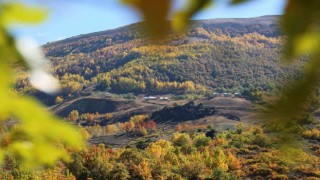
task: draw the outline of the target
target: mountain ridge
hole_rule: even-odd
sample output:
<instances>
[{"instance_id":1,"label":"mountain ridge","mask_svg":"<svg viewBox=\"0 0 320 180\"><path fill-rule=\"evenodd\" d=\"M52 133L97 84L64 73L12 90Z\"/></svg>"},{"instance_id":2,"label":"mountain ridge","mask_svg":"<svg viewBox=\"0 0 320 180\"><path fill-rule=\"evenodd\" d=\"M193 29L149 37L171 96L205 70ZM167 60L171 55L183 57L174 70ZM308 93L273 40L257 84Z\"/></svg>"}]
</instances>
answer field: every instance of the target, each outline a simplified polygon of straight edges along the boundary
<instances>
[{"instance_id":1,"label":"mountain ridge","mask_svg":"<svg viewBox=\"0 0 320 180\"><path fill-rule=\"evenodd\" d=\"M208 19L194 20L190 20L192 26L193 23L199 23L203 22L210 23L220 23L233 22L237 24L240 24L240 20L242 22L247 22L247 23L253 20L260 20L259 23L265 22L266 25L270 25L274 20L278 20L278 18L282 16L279 15L267 15L263 16L246 18L218 18ZM46 43L47 44L42 45L43 47L47 47L55 44L62 43L75 40L79 40L79 39L91 36L95 36L105 34L110 34L116 32L117 30L121 30L130 27L139 28L135 26L139 26L139 25L144 22L138 22L134 23L119 27L112 29L105 30L94 32L83 34L76 35L65 39Z\"/></svg>"}]
</instances>

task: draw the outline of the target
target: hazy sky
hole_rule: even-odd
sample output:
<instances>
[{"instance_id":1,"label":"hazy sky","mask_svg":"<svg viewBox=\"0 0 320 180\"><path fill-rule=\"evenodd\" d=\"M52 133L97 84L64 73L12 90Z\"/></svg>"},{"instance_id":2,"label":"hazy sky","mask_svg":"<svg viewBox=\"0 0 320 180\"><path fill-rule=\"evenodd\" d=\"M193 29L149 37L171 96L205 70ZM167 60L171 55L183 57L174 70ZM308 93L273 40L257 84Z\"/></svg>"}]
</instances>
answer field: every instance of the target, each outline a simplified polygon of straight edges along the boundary
<instances>
[{"instance_id":1,"label":"hazy sky","mask_svg":"<svg viewBox=\"0 0 320 180\"><path fill-rule=\"evenodd\" d=\"M14 33L18 36L22 36L26 35L31 36L37 40L41 44L58 40L73 36L120 27L126 25L140 21L138 14L130 8L118 2L120 0L39 0L25 0L31 3L41 4L49 10L49 17L46 22L36 26L20 26L12 28ZM253 0L242 5L234 6L227 5L228 0L216 0L216 3L210 8L198 14L194 19L230 18L237 18L256 17L266 15L278 15L282 14L286 0ZM174 7L179 8L186 0L176 0Z\"/></svg>"}]
</instances>

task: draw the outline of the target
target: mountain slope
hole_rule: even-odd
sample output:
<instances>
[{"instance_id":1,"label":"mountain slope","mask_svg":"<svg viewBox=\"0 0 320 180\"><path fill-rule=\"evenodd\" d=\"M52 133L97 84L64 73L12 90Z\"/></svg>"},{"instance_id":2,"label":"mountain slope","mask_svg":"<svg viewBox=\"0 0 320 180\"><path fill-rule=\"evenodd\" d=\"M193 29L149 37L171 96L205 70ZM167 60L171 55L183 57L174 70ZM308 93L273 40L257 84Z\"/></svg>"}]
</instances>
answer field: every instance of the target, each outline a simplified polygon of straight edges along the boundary
<instances>
[{"instance_id":1,"label":"mountain slope","mask_svg":"<svg viewBox=\"0 0 320 180\"><path fill-rule=\"evenodd\" d=\"M149 37L139 30L139 23L116 29L72 37L64 40L44 45L43 48L47 56L53 63L52 69L58 76L62 85L63 91L61 96L65 97L75 95L81 96L80 92L88 87L94 87L93 91L107 91L118 94L125 93L133 93L137 94L146 93L158 94L167 93L181 94L188 93L198 93L202 94L214 91L222 91L241 92L246 89L257 88L267 91L273 89L290 77L297 77L301 75L299 69L305 60L299 59L294 66L282 65L278 60L280 56L283 39L280 33L277 16L265 16L256 18L240 19L221 19L193 21L190 29L184 34L169 33L168 37L160 41L149 41Z\"/></svg>"}]
</instances>

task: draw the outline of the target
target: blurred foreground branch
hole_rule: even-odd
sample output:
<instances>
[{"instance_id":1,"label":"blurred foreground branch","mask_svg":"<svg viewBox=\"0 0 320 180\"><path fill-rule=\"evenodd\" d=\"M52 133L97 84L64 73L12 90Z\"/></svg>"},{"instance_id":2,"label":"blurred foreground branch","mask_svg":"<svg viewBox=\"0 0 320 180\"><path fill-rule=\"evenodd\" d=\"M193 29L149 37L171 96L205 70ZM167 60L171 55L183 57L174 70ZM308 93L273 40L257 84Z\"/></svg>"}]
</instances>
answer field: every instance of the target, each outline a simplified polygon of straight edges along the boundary
<instances>
[{"instance_id":1,"label":"blurred foreground branch","mask_svg":"<svg viewBox=\"0 0 320 180\"><path fill-rule=\"evenodd\" d=\"M14 72L13 66L18 63L24 66L28 63L30 67L35 67L30 63L38 61L27 62L26 54L21 54L16 45L16 40L7 31L8 26L14 23L29 23L31 24L40 22L44 20L46 16L46 12L38 8L26 6L20 3L5 3L1 2L0 5L0 90L0 121L3 122L9 119L17 120L18 124L14 125L9 132L9 134L1 134L0 162L3 162L5 157L13 157L26 166L31 167L47 166L54 165L56 161L62 158L67 160L68 156L64 147L81 147L83 143L80 133L73 127L61 121L46 110L35 100L25 95L19 96L12 91ZM39 57L32 57L32 52L28 51L31 55L30 59L36 59ZM44 67L36 66L45 72ZM25 44L25 47L19 48L28 48L29 44Z\"/></svg>"}]
</instances>

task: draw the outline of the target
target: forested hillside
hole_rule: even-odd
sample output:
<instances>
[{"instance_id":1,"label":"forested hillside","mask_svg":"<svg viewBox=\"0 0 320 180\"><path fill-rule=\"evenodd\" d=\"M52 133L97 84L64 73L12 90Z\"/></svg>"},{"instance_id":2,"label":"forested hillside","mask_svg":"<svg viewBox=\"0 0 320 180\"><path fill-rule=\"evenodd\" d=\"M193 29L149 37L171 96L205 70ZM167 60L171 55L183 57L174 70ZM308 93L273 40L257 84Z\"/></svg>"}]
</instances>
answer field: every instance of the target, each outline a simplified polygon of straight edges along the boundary
<instances>
[{"instance_id":1,"label":"forested hillside","mask_svg":"<svg viewBox=\"0 0 320 180\"><path fill-rule=\"evenodd\" d=\"M275 89L275 83L281 86L289 76L299 77L298 67L302 65L303 60L298 60L295 66L282 65L279 61L283 39L280 32L276 16L264 16L264 17L244 19L222 19L194 21L189 31L184 34L171 33L166 40L156 41L151 41L148 36L138 31L139 23L112 30L76 36L60 41L47 44L43 46L46 55L53 63L52 70L59 78L63 91L61 98L76 94L88 87L94 87L92 91L106 91L118 94L131 93L139 94L144 93L151 93L155 94L172 93L178 94L193 93L203 94L214 91L227 92L241 92L246 89L259 88L265 91ZM26 76L20 76L17 82L17 90L24 92L30 90L26 80Z\"/></svg>"},{"instance_id":2,"label":"forested hillside","mask_svg":"<svg viewBox=\"0 0 320 180\"><path fill-rule=\"evenodd\" d=\"M8 156L4 161L0 175L0 179L320 179L320 172L318 166L320 151L319 109L311 113L301 116L300 124L295 124L285 131L297 133L289 137L279 137L266 126L264 121L252 113L260 110L259 98L263 91L271 91L285 84L291 78L299 78L302 74L301 68L307 60L302 58L297 60L294 65L285 64L280 62L284 37L280 32L276 15L256 18L242 19L225 19L194 21L189 31L184 34L170 33L166 39L152 41L149 36L138 31L139 23L116 29L72 37L61 41L45 44L43 48L47 57L52 63L51 70L59 79L62 89L62 93L52 97L36 91L28 84L26 72L20 68L16 68L20 75L15 80L17 93L33 94L48 105L50 111L62 117L71 124L77 124L78 133L91 145L76 149L65 147L72 160L62 160L51 169L40 171L29 170L20 163L19 158ZM23 135L12 121L0 126L1 143L5 146L15 141L8 136L14 132L19 136ZM213 92L222 92L228 95L216 97L212 94L205 98L196 98L194 102L184 96L200 97ZM294 143L283 144L283 140L291 142L294 138L302 144L296 147ZM43 128L35 133L54 128L48 125ZM33 131L35 122L25 128ZM226 92L241 93L246 99L239 94L233 96ZM64 136L68 136L64 129L60 130ZM32 116L37 115L32 111L28 112ZM155 98L150 100L146 96ZM22 146L15 146L20 150ZM38 151L34 151L38 157Z\"/></svg>"}]
</instances>

